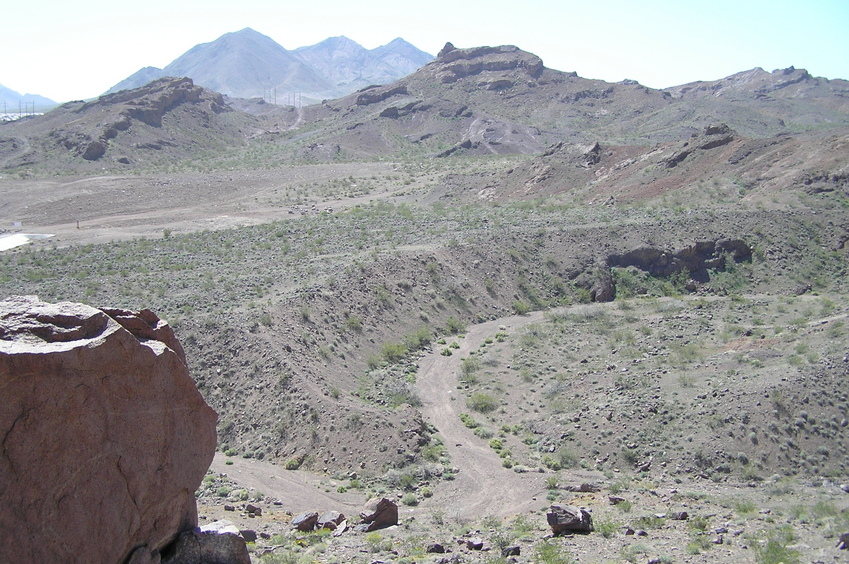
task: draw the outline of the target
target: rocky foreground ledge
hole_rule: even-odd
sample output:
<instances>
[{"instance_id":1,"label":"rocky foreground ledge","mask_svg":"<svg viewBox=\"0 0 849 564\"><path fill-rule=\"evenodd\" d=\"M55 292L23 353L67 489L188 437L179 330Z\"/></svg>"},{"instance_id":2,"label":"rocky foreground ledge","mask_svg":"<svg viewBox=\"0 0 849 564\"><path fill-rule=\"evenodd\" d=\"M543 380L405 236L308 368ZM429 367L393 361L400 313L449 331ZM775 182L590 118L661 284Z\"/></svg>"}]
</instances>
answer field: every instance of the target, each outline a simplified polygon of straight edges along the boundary
<instances>
[{"instance_id":1,"label":"rocky foreground ledge","mask_svg":"<svg viewBox=\"0 0 849 564\"><path fill-rule=\"evenodd\" d=\"M31 295L0 300L0 562L127 562L152 562L167 561L170 544L182 533L197 526L197 508L194 494L211 462L216 445L216 414L203 400L188 372L183 351L169 326L148 310L137 312L67 303L48 304Z\"/></svg>"}]
</instances>

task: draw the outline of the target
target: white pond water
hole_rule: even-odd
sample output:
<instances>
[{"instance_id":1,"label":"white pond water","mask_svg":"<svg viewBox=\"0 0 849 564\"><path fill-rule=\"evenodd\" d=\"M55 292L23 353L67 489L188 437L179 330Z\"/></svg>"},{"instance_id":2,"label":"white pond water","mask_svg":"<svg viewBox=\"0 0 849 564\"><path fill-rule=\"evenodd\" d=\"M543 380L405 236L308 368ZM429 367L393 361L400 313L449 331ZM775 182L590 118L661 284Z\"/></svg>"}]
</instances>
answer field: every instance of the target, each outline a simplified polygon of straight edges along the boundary
<instances>
[{"instance_id":1,"label":"white pond water","mask_svg":"<svg viewBox=\"0 0 849 564\"><path fill-rule=\"evenodd\" d=\"M55 236L52 234L32 234L16 233L14 234L10 234L0 235L0 251L3 251L27 244L34 240L43 239Z\"/></svg>"}]
</instances>

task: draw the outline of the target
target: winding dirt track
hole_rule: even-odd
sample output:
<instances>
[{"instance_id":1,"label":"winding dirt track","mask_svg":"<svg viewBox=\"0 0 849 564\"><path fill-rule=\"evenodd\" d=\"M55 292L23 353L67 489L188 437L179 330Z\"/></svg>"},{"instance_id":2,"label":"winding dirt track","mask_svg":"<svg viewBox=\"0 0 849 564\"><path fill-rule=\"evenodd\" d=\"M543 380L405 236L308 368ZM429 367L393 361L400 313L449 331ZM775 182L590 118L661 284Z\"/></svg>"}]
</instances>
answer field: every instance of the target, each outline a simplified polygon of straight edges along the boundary
<instances>
[{"instance_id":1,"label":"winding dirt track","mask_svg":"<svg viewBox=\"0 0 849 564\"><path fill-rule=\"evenodd\" d=\"M488 440L479 438L460 421L459 414L467 409L464 396L457 389L460 360L479 346L485 338L493 335L503 326L508 333L513 333L525 326L543 320L543 312L533 312L529 315L507 317L469 327L464 339L457 339L460 348L450 357L443 356L435 349L421 359L417 380L418 393L423 403L421 410L425 419L436 427L445 444L452 464L458 471L454 480L438 482L434 488L434 496L417 507L403 508L404 512L412 515L438 509L454 520L473 520L485 516L507 517L539 509L545 505L546 475L538 472L518 473L501 465L501 459L488 444ZM284 507L294 513L312 510L335 509L354 515L366 500L360 492L337 493L333 481L307 472L284 470L281 466L256 460L232 456L230 466L224 463L229 458L217 452L210 469L226 474L241 486L251 488L283 501ZM598 475L591 472L571 471L571 479L597 479Z\"/></svg>"},{"instance_id":2,"label":"winding dirt track","mask_svg":"<svg viewBox=\"0 0 849 564\"><path fill-rule=\"evenodd\" d=\"M450 357L440 355L436 349L421 360L417 379L418 393L423 403L422 412L426 420L436 426L445 444L452 463L459 471L453 481L441 482L432 501L454 519L468 519L489 515L504 517L537 509L544 501L546 475L538 473L519 474L502 466L500 456L488 446L488 441L478 437L459 420L460 412L468 411L463 396L457 391L458 369L462 358L478 347L483 340L498 331L499 326L504 326L509 333L543 318L543 312L535 312L529 315L508 317L469 327L464 339L458 339L459 349Z\"/></svg>"}]
</instances>

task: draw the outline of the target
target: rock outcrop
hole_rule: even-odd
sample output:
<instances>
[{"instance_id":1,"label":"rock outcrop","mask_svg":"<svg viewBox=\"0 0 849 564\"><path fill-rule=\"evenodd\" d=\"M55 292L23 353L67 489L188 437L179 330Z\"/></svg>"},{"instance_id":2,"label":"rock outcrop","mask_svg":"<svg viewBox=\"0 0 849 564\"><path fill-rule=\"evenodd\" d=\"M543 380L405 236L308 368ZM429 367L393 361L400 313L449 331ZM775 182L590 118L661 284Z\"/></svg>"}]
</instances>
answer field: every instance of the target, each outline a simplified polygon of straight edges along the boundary
<instances>
[{"instance_id":1,"label":"rock outcrop","mask_svg":"<svg viewBox=\"0 0 849 564\"><path fill-rule=\"evenodd\" d=\"M135 122L140 122L155 128L161 128L164 116L178 106L185 104L197 106L198 112L202 118L211 113L220 113L232 110L219 93L210 91L194 84L191 79L166 77L154 81L140 88L105 95L76 109L74 113L81 114L98 112L103 114L102 122L97 124L97 130L75 135L57 130L51 133L51 137L67 149L82 155L83 159L91 161L97 160L104 156L108 150L110 140L115 138L122 132L128 131Z\"/></svg>"},{"instance_id":2,"label":"rock outcrop","mask_svg":"<svg viewBox=\"0 0 849 564\"><path fill-rule=\"evenodd\" d=\"M188 372L183 352L170 327L149 311L102 310L75 303L48 304L28 295L0 301L0 485L0 562L123 562L138 548L146 546L152 562L158 560L160 552L182 532L197 526L197 509L194 495L212 459L216 443L216 414L203 400Z\"/></svg>"},{"instance_id":3,"label":"rock outcrop","mask_svg":"<svg viewBox=\"0 0 849 564\"><path fill-rule=\"evenodd\" d=\"M435 61L427 65L437 70L437 78L444 83L452 83L465 77L491 72L520 71L519 75L534 79L539 77L544 68L542 60L537 56L510 45L491 47L483 47L464 49L458 49L448 42L439 53ZM507 88L513 86L513 82L508 76L499 76L486 81L485 88L495 90Z\"/></svg>"}]
</instances>

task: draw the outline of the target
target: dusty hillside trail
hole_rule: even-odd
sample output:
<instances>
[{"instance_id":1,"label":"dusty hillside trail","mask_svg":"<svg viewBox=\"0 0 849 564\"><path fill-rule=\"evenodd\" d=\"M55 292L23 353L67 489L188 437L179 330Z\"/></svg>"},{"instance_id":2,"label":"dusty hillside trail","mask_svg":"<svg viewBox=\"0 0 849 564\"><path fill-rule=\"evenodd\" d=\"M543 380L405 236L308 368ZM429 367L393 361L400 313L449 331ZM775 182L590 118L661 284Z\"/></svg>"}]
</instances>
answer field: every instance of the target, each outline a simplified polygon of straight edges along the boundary
<instances>
[{"instance_id":1,"label":"dusty hillside trail","mask_svg":"<svg viewBox=\"0 0 849 564\"><path fill-rule=\"evenodd\" d=\"M513 316L469 326L464 338L456 340L460 346L451 356L442 356L436 349L421 359L417 379L417 391L423 404L421 411L426 421L435 426L443 440L453 466L460 470L454 480L440 483L432 500L432 504L443 508L449 517L461 519L475 519L484 516L507 517L539 509L546 504L546 474L537 472L519 473L503 467L501 458L489 445L487 440L476 436L459 419L460 412L469 412L463 396L457 388L459 367L462 359L489 337L501 330L512 333L530 324L542 321L546 312L538 311L522 316ZM574 476L561 476L567 481L588 479L588 472L574 472Z\"/></svg>"},{"instance_id":2,"label":"dusty hillside trail","mask_svg":"<svg viewBox=\"0 0 849 564\"><path fill-rule=\"evenodd\" d=\"M307 511L316 511L336 510L352 515L357 513L363 504L363 496L360 492L340 493L322 486L322 476L299 470L286 470L281 465L235 456L229 457L217 451L210 468L214 472L225 475L240 486L253 489L257 492L261 492L267 497L279 499L283 503L282 508L295 514Z\"/></svg>"}]
</instances>

